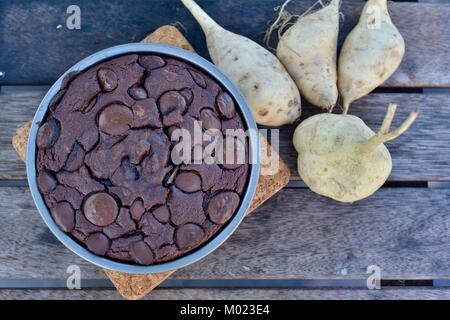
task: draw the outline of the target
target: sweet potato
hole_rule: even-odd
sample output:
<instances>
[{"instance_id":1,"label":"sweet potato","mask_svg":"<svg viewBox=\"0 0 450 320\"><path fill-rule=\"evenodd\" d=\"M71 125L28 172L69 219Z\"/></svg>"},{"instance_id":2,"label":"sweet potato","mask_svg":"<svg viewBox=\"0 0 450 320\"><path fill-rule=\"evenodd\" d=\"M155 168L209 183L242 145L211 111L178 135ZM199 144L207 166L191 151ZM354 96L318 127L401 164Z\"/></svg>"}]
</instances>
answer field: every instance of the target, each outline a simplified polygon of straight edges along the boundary
<instances>
[{"instance_id":1,"label":"sweet potato","mask_svg":"<svg viewBox=\"0 0 450 320\"><path fill-rule=\"evenodd\" d=\"M296 83L302 96L312 104L324 109L329 109L335 105L338 97L336 57L337 55L337 43L339 27L339 8L340 0L332 0L329 5L315 12L299 17L295 23L281 36L277 48L277 56L283 64Z\"/></svg>"},{"instance_id":2,"label":"sweet potato","mask_svg":"<svg viewBox=\"0 0 450 320\"><path fill-rule=\"evenodd\" d=\"M392 75L399 66L403 58L405 50L405 43L400 33L392 22L387 9L387 0L369 0L364 7L357 26L353 29L347 37L344 43L339 57L338 72L338 86L345 114L351 103L356 100L366 95L380 85Z\"/></svg>"},{"instance_id":3,"label":"sweet potato","mask_svg":"<svg viewBox=\"0 0 450 320\"><path fill-rule=\"evenodd\" d=\"M396 105L390 104L379 133L375 134L361 119L353 115L319 114L305 120L296 128L293 139L294 145L298 153L298 172L305 183L315 192L342 202L352 202L360 200L369 196L375 192L382 186L389 176L392 168L392 160L389 152L383 143L394 139L407 130L416 119L418 112L412 112L402 125L394 131L388 132L395 113Z\"/></svg>"},{"instance_id":4,"label":"sweet potato","mask_svg":"<svg viewBox=\"0 0 450 320\"><path fill-rule=\"evenodd\" d=\"M300 117L301 111L301 104L300 95L295 83L281 63L274 55L254 41L226 30L220 26L213 20L192 0L181 0L199 23L206 36L209 53L214 63L237 85L249 104L257 123L270 126L279 126L285 124L292 123Z\"/></svg>"}]
</instances>

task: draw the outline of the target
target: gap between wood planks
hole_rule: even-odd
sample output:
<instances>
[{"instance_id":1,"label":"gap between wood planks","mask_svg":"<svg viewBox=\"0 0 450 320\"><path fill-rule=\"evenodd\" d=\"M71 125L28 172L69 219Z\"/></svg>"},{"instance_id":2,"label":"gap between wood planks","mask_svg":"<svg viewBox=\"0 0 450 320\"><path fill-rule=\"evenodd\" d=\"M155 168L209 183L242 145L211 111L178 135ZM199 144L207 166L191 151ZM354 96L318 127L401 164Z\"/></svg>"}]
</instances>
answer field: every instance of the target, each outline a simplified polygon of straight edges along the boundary
<instances>
[{"instance_id":1,"label":"gap between wood planks","mask_svg":"<svg viewBox=\"0 0 450 320\"><path fill-rule=\"evenodd\" d=\"M434 181L387 181L381 188L418 188L441 189L450 189L450 182ZM0 180L0 187L28 187L28 183L26 179L19 179L15 180ZM308 188L303 181L297 180L291 180L285 188L286 189L306 189Z\"/></svg>"},{"instance_id":2,"label":"gap between wood planks","mask_svg":"<svg viewBox=\"0 0 450 320\"><path fill-rule=\"evenodd\" d=\"M231 280L215 279L211 280L173 279L168 279L159 286L159 288L237 288L241 289L256 288L319 288L367 288L366 279L331 279L327 280L307 279L273 279L259 280L253 279ZM13 279L0 280L0 289L52 289L67 288L66 280L50 279L31 280ZM404 287L438 287L443 288L450 287L450 280L432 280L424 279L408 280L394 279L392 280L381 280L381 288ZM90 279L81 281L81 289L115 288L109 279Z\"/></svg>"}]
</instances>

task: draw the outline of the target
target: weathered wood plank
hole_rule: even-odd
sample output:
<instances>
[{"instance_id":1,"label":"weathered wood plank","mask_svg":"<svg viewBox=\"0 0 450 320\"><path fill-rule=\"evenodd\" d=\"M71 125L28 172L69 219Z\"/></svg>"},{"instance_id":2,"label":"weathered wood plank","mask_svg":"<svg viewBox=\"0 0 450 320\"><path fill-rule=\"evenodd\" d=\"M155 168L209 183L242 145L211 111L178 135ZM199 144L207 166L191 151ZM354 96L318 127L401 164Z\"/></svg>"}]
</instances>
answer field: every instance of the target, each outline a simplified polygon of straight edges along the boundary
<instances>
[{"instance_id":1,"label":"weathered wood plank","mask_svg":"<svg viewBox=\"0 0 450 320\"><path fill-rule=\"evenodd\" d=\"M421 113L417 121L407 133L388 145L392 155L394 164L390 181L450 181L450 127L447 122L450 117L450 95L444 94L408 94L374 93L356 102L351 106L350 113L361 117L372 129L377 130L381 123L388 104L392 102L399 104L397 117L394 121L394 125L400 124L412 110L419 108ZM11 144L11 138L16 128L31 118L44 94L44 91L24 91L22 92L6 92L0 93L0 106L2 106L2 113L0 117L0 158L4 160L0 164L0 179L25 179L25 167L13 150ZM297 155L292 145L291 139L295 126L286 126L280 129L280 154L290 167L293 180L299 180L296 169L296 159ZM318 109L305 104L303 119L318 112Z\"/></svg>"},{"instance_id":2,"label":"weathered wood plank","mask_svg":"<svg viewBox=\"0 0 450 320\"><path fill-rule=\"evenodd\" d=\"M201 289L157 289L142 299L147 300L222 300L294 300L399 300L446 300L450 299L450 289L414 288L393 288L377 290L359 289L207 289L203 288ZM57 290L0 290L0 300L13 300L17 299L26 300L43 300L47 299L66 300L118 300L123 299L117 291L108 289L98 290L65 290L61 289Z\"/></svg>"},{"instance_id":3,"label":"weathered wood plank","mask_svg":"<svg viewBox=\"0 0 450 320\"><path fill-rule=\"evenodd\" d=\"M366 269L370 265L379 265L383 279L449 279L450 243L450 217L447 213L450 205L450 189L384 188L369 199L353 204L340 204L319 196L305 189L284 189L243 222L238 231L219 249L203 260L176 272L173 277L177 279L367 279ZM66 268L74 263L81 267L83 279L94 279L105 278L100 269L83 261L61 245L44 225L35 209L27 188L3 187L0 191L0 235L0 279L67 279Z\"/></svg>"},{"instance_id":4,"label":"weathered wood plank","mask_svg":"<svg viewBox=\"0 0 450 320\"><path fill-rule=\"evenodd\" d=\"M416 2L427 3L435 3L444 4L448 4L448 0L419 0Z\"/></svg>"},{"instance_id":5,"label":"weathered wood plank","mask_svg":"<svg viewBox=\"0 0 450 320\"><path fill-rule=\"evenodd\" d=\"M37 90L29 90L31 91L9 92L10 93L0 92L0 106L1 110L0 121L0 159L2 159L0 166L0 179L22 179L26 178L25 165L20 159L14 150L11 143L15 131L24 123L33 117L37 108L45 94L45 91Z\"/></svg>"},{"instance_id":6,"label":"weathered wood plank","mask_svg":"<svg viewBox=\"0 0 450 320\"><path fill-rule=\"evenodd\" d=\"M2 3L0 14L0 28L4 31L0 43L0 70L6 72L6 77L0 80L0 84L50 84L70 66L85 57L99 50L118 44L138 41L151 31L163 24L179 22L185 27L188 39L202 56L207 55L203 33L197 24L178 0L141 0L133 1L133 5L117 0L102 2L83 0L77 2L81 10L81 30L67 30L66 25L66 8L73 3L69 1L46 0L48 1L16 2ZM450 57L447 53L450 49L450 29L447 24L450 19L450 4L410 3L390 3L389 8L393 20L405 38L407 49L405 58L400 68L385 85L391 87L450 87ZM240 33L261 43L267 23L275 18L273 8L282 4L281 0L255 0L245 1L225 0L219 1L199 0L200 4L222 25L232 31ZM362 0L344 1L342 8L345 19L341 24L340 43L356 23L363 4ZM294 13L303 13L315 0L293 1L290 7Z\"/></svg>"}]
</instances>

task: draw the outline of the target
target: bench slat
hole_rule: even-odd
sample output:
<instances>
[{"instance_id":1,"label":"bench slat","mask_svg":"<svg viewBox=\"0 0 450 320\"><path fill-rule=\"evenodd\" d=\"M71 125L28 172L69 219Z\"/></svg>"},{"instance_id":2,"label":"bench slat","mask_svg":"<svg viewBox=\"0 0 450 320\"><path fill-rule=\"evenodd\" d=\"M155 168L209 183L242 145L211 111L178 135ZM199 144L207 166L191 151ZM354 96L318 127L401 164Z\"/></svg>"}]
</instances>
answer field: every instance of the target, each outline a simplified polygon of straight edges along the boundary
<instances>
[{"instance_id":1,"label":"bench slat","mask_svg":"<svg viewBox=\"0 0 450 320\"><path fill-rule=\"evenodd\" d=\"M338 203L319 196L306 189L284 189L255 212L223 246L203 260L176 272L173 277L179 279L366 279L368 265L379 265L383 279L449 279L448 262L450 258L450 217L447 213L450 205L450 189L395 188L384 188L370 198L352 205ZM0 254L0 279L67 279L66 268L74 263L81 267L83 279L101 279L105 277L100 269L82 260L59 243L45 226L35 208L27 187L0 187L0 235L0 247L4 248Z\"/></svg>"},{"instance_id":2,"label":"bench slat","mask_svg":"<svg viewBox=\"0 0 450 320\"><path fill-rule=\"evenodd\" d=\"M0 71L6 72L6 77L0 80L0 84L51 84L69 67L81 59L101 49L128 42L137 42L160 25L177 22L181 22L187 31L187 37L201 55L207 55L203 33L198 25L178 0L135 0L131 6L123 1L96 2L85 0L81 0L77 2L81 10L81 30L67 30L66 25L66 6L56 1L45 1L20 3L10 2L3 5L0 11L0 29L4 31L0 40ZM393 87L450 87L450 57L447 53L450 49L450 28L446 28L450 19L450 4L410 3L390 3L389 8L393 20L403 35L407 45L406 55L401 67L384 86ZM281 4L281 0L256 0L238 1L232 0L212 1L198 1L213 17L226 28L249 37L261 44L267 23L276 17L273 8ZM356 23L364 1L344 1L342 10L346 20L341 24L340 43ZM302 13L316 0L295 1L289 6L294 13Z\"/></svg>"},{"instance_id":3,"label":"bench slat","mask_svg":"<svg viewBox=\"0 0 450 320\"><path fill-rule=\"evenodd\" d=\"M258 300L266 300L277 299L287 300L291 299L302 300L321 300L325 299L338 300L409 300L413 299L428 300L446 300L450 299L450 290L446 289L410 288L398 288L377 290L357 289L212 289L203 288L199 289L157 289L142 299L147 300L185 300L245 300L249 299ZM0 291L0 299L12 300L21 299L29 300L44 299L69 300L116 300L122 298L116 290L109 289L75 290L66 290L62 289L54 290L47 289L35 290L17 290L5 289Z\"/></svg>"},{"instance_id":4,"label":"bench slat","mask_svg":"<svg viewBox=\"0 0 450 320\"><path fill-rule=\"evenodd\" d=\"M396 102L399 106L393 127L400 124L412 110L419 108L421 113L417 121L409 131L393 142L388 144L393 160L393 171L389 181L450 181L450 127L447 119L450 119L450 94L408 94L374 93L354 103L350 108L350 113L361 117L374 130L378 129L384 116L388 103ZM11 138L16 128L33 117L35 111L45 93L44 91L32 90L28 91L8 92L0 93L0 104L2 108L2 115L0 121L0 179L25 179L25 166L16 155L11 145ZM280 153L292 170L292 180L299 180L296 169L296 160L297 154L292 145L291 139L295 126L285 126L280 131ZM305 104L303 119L318 112L318 109Z\"/></svg>"}]
</instances>

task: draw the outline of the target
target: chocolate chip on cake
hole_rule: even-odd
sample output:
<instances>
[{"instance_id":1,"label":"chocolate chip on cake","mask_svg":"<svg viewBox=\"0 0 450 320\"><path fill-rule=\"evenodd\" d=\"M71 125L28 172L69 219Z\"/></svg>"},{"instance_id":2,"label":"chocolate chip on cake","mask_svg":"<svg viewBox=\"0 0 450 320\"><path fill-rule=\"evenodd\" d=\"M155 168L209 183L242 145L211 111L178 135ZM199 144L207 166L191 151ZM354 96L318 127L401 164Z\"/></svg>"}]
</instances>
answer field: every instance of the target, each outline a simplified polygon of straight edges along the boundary
<instances>
[{"instance_id":1,"label":"chocolate chip on cake","mask_svg":"<svg viewBox=\"0 0 450 320\"><path fill-rule=\"evenodd\" d=\"M228 119L230 119L234 117L235 113L235 106L233 100L229 94L225 92L223 92L218 95L216 103L219 111L221 115Z\"/></svg>"},{"instance_id":2,"label":"chocolate chip on cake","mask_svg":"<svg viewBox=\"0 0 450 320\"><path fill-rule=\"evenodd\" d=\"M132 204L130 208L130 212L133 219L137 221L140 220L140 219L145 212L145 208L142 199L136 199Z\"/></svg>"},{"instance_id":3,"label":"chocolate chip on cake","mask_svg":"<svg viewBox=\"0 0 450 320\"><path fill-rule=\"evenodd\" d=\"M154 255L149 246L143 241L138 241L140 242L133 243L131 246L130 250L130 254L132 257L137 263L146 265L151 264L154 262Z\"/></svg>"},{"instance_id":4,"label":"chocolate chip on cake","mask_svg":"<svg viewBox=\"0 0 450 320\"><path fill-rule=\"evenodd\" d=\"M140 56L139 59L139 64L141 65L149 71L165 66L166 63L163 58L159 57L160 56L149 55L147 56Z\"/></svg>"},{"instance_id":5,"label":"chocolate chip on cake","mask_svg":"<svg viewBox=\"0 0 450 320\"><path fill-rule=\"evenodd\" d=\"M207 211L209 216L210 220L215 223L221 225L228 221L235 212L238 206L239 206L240 200L239 196L235 193L226 191L227 192L221 192L214 196L209 202Z\"/></svg>"},{"instance_id":6,"label":"chocolate chip on cake","mask_svg":"<svg viewBox=\"0 0 450 320\"><path fill-rule=\"evenodd\" d=\"M64 168L67 171L75 171L77 170L83 165L85 153L84 150L79 143L75 143L70 154L69 155L66 161Z\"/></svg>"},{"instance_id":7,"label":"chocolate chip on cake","mask_svg":"<svg viewBox=\"0 0 450 320\"><path fill-rule=\"evenodd\" d=\"M175 180L175 183L177 187L181 190L185 192L193 192L201 190L201 179L196 173L192 172L182 172L177 175L177 176Z\"/></svg>"},{"instance_id":8,"label":"chocolate chip on cake","mask_svg":"<svg viewBox=\"0 0 450 320\"><path fill-rule=\"evenodd\" d=\"M116 104L112 104L104 109L101 113L99 117L99 129L104 132L111 135L119 135L125 133L130 127L133 121L133 114L131 110L127 107L123 105Z\"/></svg>"},{"instance_id":9,"label":"chocolate chip on cake","mask_svg":"<svg viewBox=\"0 0 450 320\"><path fill-rule=\"evenodd\" d=\"M138 100L142 100L147 98L148 97L145 88L138 86L132 86L128 91L129 94L133 99Z\"/></svg>"},{"instance_id":10,"label":"chocolate chip on cake","mask_svg":"<svg viewBox=\"0 0 450 320\"><path fill-rule=\"evenodd\" d=\"M185 110L187 104L185 99L182 94L177 91L170 91L165 93L160 97L159 102L159 109L163 116L177 110L180 114Z\"/></svg>"},{"instance_id":11,"label":"chocolate chip on cake","mask_svg":"<svg viewBox=\"0 0 450 320\"><path fill-rule=\"evenodd\" d=\"M202 88L206 89L206 82L204 77L203 76L203 75L196 71L191 69L188 69L188 70L196 84Z\"/></svg>"},{"instance_id":12,"label":"chocolate chip on cake","mask_svg":"<svg viewBox=\"0 0 450 320\"><path fill-rule=\"evenodd\" d=\"M75 225L75 214L74 210L68 202L60 202L51 208L51 213L56 223L63 231L68 232L72 231Z\"/></svg>"},{"instance_id":13,"label":"chocolate chip on cake","mask_svg":"<svg viewBox=\"0 0 450 320\"><path fill-rule=\"evenodd\" d=\"M57 186L57 182L54 176L50 173L46 171L42 171L38 174L37 178L37 182L39 189L42 193L48 193L54 190Z\"/></svg>"},{"instance_id":14,"label":"chocolate chip on cake","mask_svg":"<svg viewBox=\"0 0 450 320\"><path fill-rule=\"evenodd\" d=\"M100 232L90 234L86 240L86 245L90 251L91 250L94 253L98 255L105 255L105 254L108 250L110 245L110 241L108 237L104 234Z\"/></svg>"},{"instance_id":15,"label":"chocolate chip on cake","mask_svg":"<svg viewBox=\"0 0 450 320\"><path fill-rule=\"evenodd\" d=\"M38 129L37 138L37 144L38 148L43 149L47 149L53 146L54 142L55 143L58 138L59 132L59 126L57 120L50 118Z\"/></svg>"},{"instance_id":16,"label":"chocolate chip on cake","mask_svg":"<svg viewBox=\"0 0 450 320\"><path fill-rule=\"evenodd\" d=\"M195 224L185 224L177 229L176 232L176 242L179 248L181 249L191 247L201 240L204 236L204 232L202 228L199 226Z\"/></svg>"},{"instance_id":17,"label":"chocolate chip on cake","mask_svg":"<svg viewBox=\"0 0 450 320\"><path fill-rule=\"evenodd\" d=\"M203 129L206 131L210 129L221 130L221 123L214 111L210 109L203 109L200 114L200 121L201 119Z\"/></svg>"},{"instance_id":18,"label":"chocolate chip on cake","mask_svg":"<svg viewBox=\"0 0 450 320\"><path fill-rule=\"evenodd\" d=\"M162 223L166 223L169 221L170 217L170 213L168 208L164 205L157 208L152 212L154 217L160 222Z\"/></svg>"},{"instance_id":19,"label":"chocolate chip on cake","mask_svg":"<svg viewBox=\"0 0 450 320\"><path fill-rule=\"evenodd\" d=\"M83 207L83 211L86 218L88 220L92 223L98 226L105 226L109 225L114 222L117 216L118 212L118 207L116 202L112 196L107 193L102 192L100 193L96 193L88 197Z\"/></svg>"},{"instance_id":20,"label":"chocolate chip on cake","mask_svg":"<svg viewBox=\"0 0 450 320\"><path fill-rule=\"evenodd\" d=\"M97 75L99 84L103 91L109 92L114 90L117 87L118 83L118 79L116 73L110 69L102 68L103 69L99 69Z\"/></svg>"},{"instance_id":21,"label":"chocolate chip on cake","mask_svg":"<svg viewBox=\"0 0 450 320\"><path fill-rule=\"evenodd\" d=\"M186 100L186 104L189 105L192 103L193 98L193 94L191 89L187 88L186 88L182 90L181 89L180 93L185 99Z\"/></svg>"}]
</instances>

